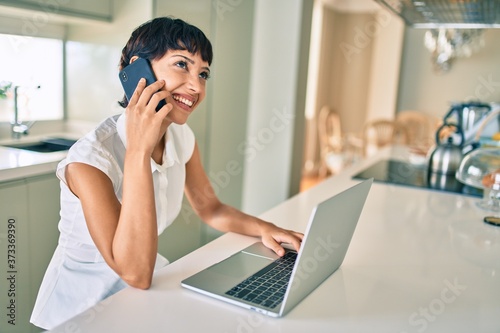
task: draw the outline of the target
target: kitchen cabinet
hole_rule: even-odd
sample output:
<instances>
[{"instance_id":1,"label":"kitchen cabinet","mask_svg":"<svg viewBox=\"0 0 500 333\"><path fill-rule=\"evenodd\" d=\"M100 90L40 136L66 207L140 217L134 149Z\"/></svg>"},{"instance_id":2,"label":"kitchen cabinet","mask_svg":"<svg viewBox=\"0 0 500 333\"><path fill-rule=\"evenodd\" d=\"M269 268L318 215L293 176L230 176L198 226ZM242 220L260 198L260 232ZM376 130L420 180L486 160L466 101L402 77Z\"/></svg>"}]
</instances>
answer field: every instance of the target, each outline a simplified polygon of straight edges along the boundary
<instances>
[{"instance_id":1,"label":"kitchen cabinet","mask_svg":"<svg viewBox=\"0 0 500 333\"><path fill-rule=\"evenodd\" d=\"M0 267L2 274L0 281L0 306L2 310L0 323L2 333L27 332L40 332L39 328L29 324L29 320L43 276L57 244L58 234L57 226L59 218L59 182L54 173L17 180L0 183Z\"/></svg>"},{"instance_id":2,"label":"kitchen cabinet","mask_svg":"<svg viewBox=\"0 0 500 333\"><path fill-rule=\"evenodd\" d=\"M29 261L28 263L29 242L27 237L28 217L26 201L27 195L27 186L25 181L15 181L0 185L0 261L2 276L0 280L1 320L0 324L2 328L2 332L8 333L15 332L27 332L31 304L30 300L29 279Z\"/></svg>"},{"instance_id":3,"label":"kitchen cabinet","mask_svg":"<svg viewBox=\"0 0 500 333\"><path fill-rule=\"evenodd\" d=\"M36 11L48 15L58 15L72 17L76 17L102 21L111 22L113 15L113 0L87 0L83 1L75 0L47 0L43 1L37 0L0 0L0 5L2 5ZM43 19L48 20L46 18L33 15L33 20L39 20Z\"/></svg>"},{"instance_id":4,"label":"kitchen cabinet","mask_svg":"<svg viewBox=\"0 0 500 333\"><path fill-rule=\"evenodd\" d=\"M31 304L30 305L29 313L31 316L31 311L37 296L39 288L47 267L57 245L59 236L58 226L60 209L60 194L59 179L53 174L43 175L43 176L27 178L28 214L29 227L28 228L29 250Z\"/></svg>"}]
</instances>

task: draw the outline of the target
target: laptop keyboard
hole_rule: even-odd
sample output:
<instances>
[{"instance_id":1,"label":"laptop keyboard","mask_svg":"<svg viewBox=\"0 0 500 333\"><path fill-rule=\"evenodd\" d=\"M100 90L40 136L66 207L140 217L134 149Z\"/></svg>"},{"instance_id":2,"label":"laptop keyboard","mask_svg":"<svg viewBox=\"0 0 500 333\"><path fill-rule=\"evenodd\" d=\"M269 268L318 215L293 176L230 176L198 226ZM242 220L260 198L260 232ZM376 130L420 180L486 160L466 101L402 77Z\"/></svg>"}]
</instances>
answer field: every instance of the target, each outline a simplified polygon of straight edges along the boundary
<instances>
[{"instance_id":1,"label":"laptop keyboard","mask_svg":"<svg viewBox=\"0 0 500 333\"><path fill-rule=\"evenodd\" d=\"M235 286L224 294L270 308L274 308L283 301L284 296L297 255L297 252L287 252L285 255Z\"/></svg>"}]
</instances>

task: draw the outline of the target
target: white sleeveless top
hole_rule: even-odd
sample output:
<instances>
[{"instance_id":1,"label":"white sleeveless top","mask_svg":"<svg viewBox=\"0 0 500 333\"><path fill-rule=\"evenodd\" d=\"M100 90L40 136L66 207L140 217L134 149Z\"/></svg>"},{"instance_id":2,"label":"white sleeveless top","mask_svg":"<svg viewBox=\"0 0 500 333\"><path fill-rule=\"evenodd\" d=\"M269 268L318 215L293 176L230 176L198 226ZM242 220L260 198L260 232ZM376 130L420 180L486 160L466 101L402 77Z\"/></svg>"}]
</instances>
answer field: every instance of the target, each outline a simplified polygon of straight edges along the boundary
<instances>
[{"instance_id":1,"label":"white sleeveless top","mask_svg":"<svg viewBox=\"0 0 500 333\"><path fill-rule=\"evenodd\" d=\"M85 163L99 169L111 179L117 199L121 202L122 198L123 172L126 142L125 127L125 115L109 117L94 130L76 142L68 152L67 157L58 164L56 175L61 181L61 209L59 227L60 235L57 247L43 279L30 321L36 326L46 329L51 329L125 287L125 283L106 263L94 244L87 227L80 201L68 188L65 177L65 169L68 164L75 162ZM191 157L194 150L195 138L191 129L186 125L171 124L168 128L162 166L151 159L151 166L155 193L158 234L162 233L173 221L181 210L185 180L185 165ZM168 264L168 260L158 254L155 266L155 270Z\"/></svg>"}]
</instances>

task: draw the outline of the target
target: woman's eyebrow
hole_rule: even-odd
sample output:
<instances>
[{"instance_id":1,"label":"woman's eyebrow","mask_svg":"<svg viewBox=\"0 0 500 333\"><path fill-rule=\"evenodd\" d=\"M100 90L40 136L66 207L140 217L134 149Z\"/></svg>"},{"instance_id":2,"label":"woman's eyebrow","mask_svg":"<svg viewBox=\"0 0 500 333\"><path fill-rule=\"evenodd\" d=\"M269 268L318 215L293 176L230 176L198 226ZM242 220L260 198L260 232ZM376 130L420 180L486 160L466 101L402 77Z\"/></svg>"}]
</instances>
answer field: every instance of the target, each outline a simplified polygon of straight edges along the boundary
<instances>
[{"instance_id":1,"label":"woman's eyebrow","mask_svg":"<svg viewBox=\"0 0 500 333\"><path fill-rule=\"evenodd\" d=\"M179 57L181 57L187 61L191 64L195 64L195 61L190 58L180 54L175 54L172 56L176 57L174 56ZM201 68L207 71L210 72L210 68L208 67L203 67Z\"/></svg>"}]
</instances>

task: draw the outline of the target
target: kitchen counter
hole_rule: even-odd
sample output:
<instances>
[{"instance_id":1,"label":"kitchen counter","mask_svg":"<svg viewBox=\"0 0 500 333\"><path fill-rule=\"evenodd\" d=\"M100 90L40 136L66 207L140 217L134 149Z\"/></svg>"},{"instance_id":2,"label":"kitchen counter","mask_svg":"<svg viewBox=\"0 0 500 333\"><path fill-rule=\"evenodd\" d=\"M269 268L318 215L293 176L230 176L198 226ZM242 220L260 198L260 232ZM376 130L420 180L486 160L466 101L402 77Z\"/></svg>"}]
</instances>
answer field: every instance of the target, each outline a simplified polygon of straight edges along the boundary
<instances>
[{"instance_id":1,"label":"kitchen counter","mask_svg":"<svg viewBox=\"0 0 500 333\"><path fill-rule=\"evenodd\" d=\"M20 149L5 147L5 145L30 143L49 138L64 138L76 140L83 136L94 128L98 124L90 121L66 120L68 121L37 121L31 130L29 135L23 136L19 139L14 139L10 138L10 126L3 126L0 128L2 136L0 139L0 182L8 181L18 179L50 173L54 173L59 162L65 158L67 151L63 151L43 153Z\"/></svg>"},{"instance_id":2,"label":"kitchen counter","mask_svg":"<svg viewBox=\"0 0 500 333\"><path fill-rule=\"evenodd\" d=\"M29 137L19 140L4 140L0 141L0 182L39 175L54 172L58 163L66 156L66 151L43 153L36 152L15 148L5 147L4 144L30 142L34 142L40 139L42 137ZM62 134L58 132L57 137L71 137L66 133Z\"/></svg>"},{"instance_id":3,"label":"kitchen counter","mask_svg":"<svg viewBox=\"0 0 500 333\"><path fill-rule=\"evenodd\" d=\"M14 145L31 143L50 138L65 138L74 140L78 139L90 130L95 125L90 123L72 124L69 123L64 126L67 127L67 131L49 132L45 134L41 134L24 136L19 139L0 139L0 182L8 181L18 179L55 172L57 164L66 156L67 151L45 152L38 152L15 148L6 147L5 145L16 144Z\"/></svg>"},{"instance_id":4,"label":"kitchen counter","mask_svg":"<svg viewBox=\"0 0 500 333\"><path fill-rule=\"evenodd\" d=\"M343 265L284 318L274 319L183 289L179 281L259 240L232 233L226 234L155 273L151 288L146 291L130 288L125 289L58 327L53 332L268 332L479 332L499 332L500 325L500 229L481 222L485 212L477 208L477 197L383 183L374 183L372 187ZM376 156L366 160L265 212L261 217L287 228L304 231L312 208L319 202L359 182L352 177L377 161L386 158L408 160L408 153L403 149L386 149Z\"/></svg>"}]
</instances>

